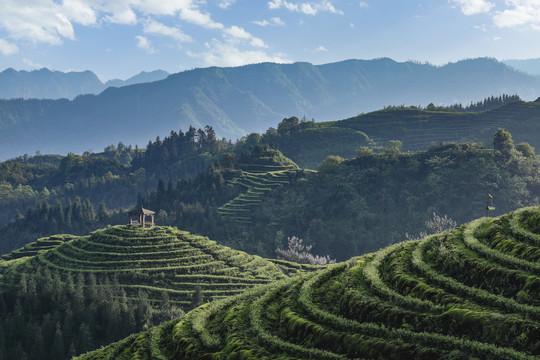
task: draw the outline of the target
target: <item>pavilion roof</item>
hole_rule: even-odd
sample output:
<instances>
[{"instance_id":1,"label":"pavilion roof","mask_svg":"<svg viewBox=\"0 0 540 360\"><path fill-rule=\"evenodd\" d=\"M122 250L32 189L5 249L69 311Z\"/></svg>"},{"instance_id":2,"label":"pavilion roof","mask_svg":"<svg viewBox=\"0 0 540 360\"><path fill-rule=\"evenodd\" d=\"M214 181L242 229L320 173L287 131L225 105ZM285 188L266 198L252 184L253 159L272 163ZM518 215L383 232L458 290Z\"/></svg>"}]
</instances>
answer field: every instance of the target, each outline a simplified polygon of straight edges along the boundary
<instances>
[{"instance_id":1,"label":"pavilion roof","mask_svg":"<svg viewBox=\"0 0 540 360\"><path fill-rule=\"evenodd\" d=\"M146 216L149 215L153 215L156 213L153 211L149 210L142 207L139 209L135 209L128 212L129 215L138 215L142 214Z\"/></svg>"}]
</instances>

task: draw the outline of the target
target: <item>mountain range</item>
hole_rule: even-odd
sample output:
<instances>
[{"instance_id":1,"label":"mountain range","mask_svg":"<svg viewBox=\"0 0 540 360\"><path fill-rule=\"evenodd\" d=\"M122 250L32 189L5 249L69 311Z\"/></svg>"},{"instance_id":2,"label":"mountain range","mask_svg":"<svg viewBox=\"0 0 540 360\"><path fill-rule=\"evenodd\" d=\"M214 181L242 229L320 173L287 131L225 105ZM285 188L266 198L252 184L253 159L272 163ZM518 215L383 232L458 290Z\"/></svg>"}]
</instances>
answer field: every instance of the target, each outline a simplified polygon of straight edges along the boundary
<instances>
[{"instance_id":1,"label":"mountain range","mask_svg":"<svg viewBox=\"0 0 540 360\"><path fill-rule=\"evenodd\" d=\"M212 126L217 135L234 139L252 132L261 132L288 116L297 115L324 121L349 117L389 105L434 103L439 104L466 103L495 94L517 94L526 99L536 98L540 87L540 79L513 69L495 59L485 58L465 60L440 67L412 62L397 62L387 58L371 60L351 60L321 65L306 63L283 64L265 63L229 68L210 67L173 74L162 80L120 87L111 87L97 95L81 95L72 100L63 99L55 100L19 99L0 101L0 160L39 150L44 153L80 152L102 148L121 139L130 144L144 144L149 138L167 135L171 130L186 129L191 125L197 127Z\"/></svg>"},{"instance_id":2,"label":"mountain range","mask_svg":"<svg viewBox=\"0 0 540 360\"><path fill-rule=\"evenodd\" d=\"M169 74L162 70L157 70L149 72L142 72L126 80L112 79L104 83L92 72L88 70L80 72L68 72L52 71L46 68L32 71L16 71L12 67L0 72L0 98L5 99L12 99L21 98L28 99L32 98L39 99L59 99L63 98L72 99L81 94L97 94L109 87L119 87L165 79Z\"/></svg>"},{"instance_id":3,"label":"mountain range","mask_svg":"<svg viewBox=\"0 0 540 360\"><path fill-rule=\"evenodd\" d=\"M510 59L502 61L504 63L522 72L536 76L540 76L540 58L534 58L530 59Z\"/></svg>"}]
</instances>

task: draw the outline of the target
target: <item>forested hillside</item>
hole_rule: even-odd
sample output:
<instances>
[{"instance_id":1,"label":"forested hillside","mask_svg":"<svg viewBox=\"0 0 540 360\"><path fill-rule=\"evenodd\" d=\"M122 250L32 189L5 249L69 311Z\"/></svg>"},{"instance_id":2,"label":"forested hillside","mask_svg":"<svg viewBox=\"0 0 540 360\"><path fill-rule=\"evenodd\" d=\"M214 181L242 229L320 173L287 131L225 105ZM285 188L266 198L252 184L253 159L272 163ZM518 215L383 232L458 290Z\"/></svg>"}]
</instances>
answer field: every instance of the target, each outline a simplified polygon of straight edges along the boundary
<instances>
[{"instance_id":1,"label":"forested hillside","mask_svg":"<svg viewBox=\"0 0 540 360\"><path fill-rule=\"evenodd\" d=\"M367 255L357 257L317 272L273 283L239 295L201 306L183 317L83 356L79 359L155 359L234 358L250 359L303 358L330 359L489 359L514 360L537 359L540 354L540 309L538 302L540 282L538 261L540 257L540 208L525 208L497 218L484 217L450 231L426 237L420 240L402 242Z\"/></svg>"},{"instance_id":2,"label":"forested hillside","mask_svg":"<svg viewBox=\"0 0 540 360\"><path fill-rule=\"evenodd\" d=\"M433 145L428 150L412 153L400 151L400 141L392 141L379 148L360 147L354 157L348 160L333 155L319 165L318 172L296 169L293 163L267 144L249 145L241 142L236 145L237 154L215 152L217 161L193 179L157 180L155 189L137 196L132 190L132 202L156 211L158 224L174 226L208 236L229 246L266 257L274 257L276 248L285 246L287 237L297 236L313 247L313 253L343 260L354 254L359 255L402 240L406 235L415 236L423 230L425 222L436 215L446 215L460 223L468 221L484 213L487 194L493 194L498 214L523 206L536 204L540 188L540 163L530 145L523 143L515 145L510 134L500 130L492 141L494 148L475 143ZM83 234L90 229L126 222L125 212L112 212L106 207L90 208L87 201L67 198L66 202L49 204L43 203L3 227L0 232L1 243L9 251L37 238L55 232ZM172 170L186 162L157 160L173 142L167 137L157 147L154 142L145 153L149 160L146 166ZM117 180L123 184L135 181L137 177L131 175ZM195 152L197 159L211 160L212 156Z\"/></svg>"},{"instance_id":3,"label":"forested hillside","mask_svg":"<svg viewBox=\"0 0 540 360\"><path fill-rule=\"evenodd\" d=\"M112 342L148 327L179 317L189 310L204 303L241 293L247 289L318 268L317 267L261 258L219 245L205 237L193 235L175 228L159 227L144 229L128 226L116 226L98 230L87 236L58 235L42 238L0 259L0 353L3 359L69 359L73 356Z\"/></svg>"},{"instance_id":4,"label":"forested hillside","mask_svg":"<svg viewBox=\"0 0 540 360\"><path fill-rule=\"evenodd\" d=\"M72 100L29 100L17 99L0 101L0 153L4 159L34 152L67 154L68 152L81 153L90 149L102 148L121 139L126 143L143 144L150 138L167 135L171 129L212 126L219 137L235 139L252 132L262 132L282 118L305 115L318 121L332 121L379 109L385 106L407 104L427 106L430 102L438 105L466 104L497 94L516 94L527 100L536 99L540 83L538 79L510 68L494 59L480 58L451 63L441 67L411 62L395 62L389 58L371 60L350 60L317 66L307 63L282 64L266 63L230 68L215 67L185 71L154 82L108 89L97 95L80 96Z\"/></svg>"},{"instance_id":5,"label":"forested hillside","mask_svg":"<svg viewBox=\"0 0 540 360\"><path fill-rule=\"evenodd\" d=\"M484 214L488 192L495 198L496 215L524 206L537 203L540 190L540 163L530 145L523 143L515 145L510 134L500 129L492 139L494 149L478 144L447 144L432 146L428 150L414 153L400 152L399 141L390 142L379 153L367 148L360 148L355 158L347 160L332 156L321 163L317 172L301 171L289 178L289 185L280 186L270 191L255 205L250 207L248 225L225 220L219 216L219 207L245 191L237 180L241 176L233 162L215 166L192 182L180 182L171 187L163 186L139 200L151 208L163 210L162 223L173 224L197 233L201 233L239 249L271 257L278 246L285 246L286 237L297 236L312 246L314 253L344 260L353 255L373 251L392 243L402 241L407 233L414 237L424 229L426 221L432 218L434 212L441 216L446 215L461 224Z\"/></svg>"},{"instance_id":6,"label":"forested hillside","mask_svg":"<svg viewBox=\"0 0 540 360\"><path fill-rule=\"evenodd\" d=\"M26 156L0 163L0 224L5 224L14 219L19 221L9 225L0 232L0 253L8 252L40 237L54 233L63 232L81 235L106 225L111 211L122 211L133 206L137 199L138 194L156 188L159 179L189 179L204 171L222 153L231 147L225 140L217 140L212 128L198 129L191 127L185 133L172 131L169 136L149 142L146 149L133 148L119 142L118 146L110 145L101 153L86 153L81 156L71 153L64 157L43 155L31 157Z\"/></svg>"},{"instance_id":7,"label":"forested hillside","mask_svg":"<svg viewBox=\"0 0 540 360\"><path fill-rule=\"evenodd\" d=\"M431 103L427 107L409 106L389 106L381 110L338 121L316 122L312 119L292 117L283 119L276 128L271 127L263 134L252 133L239 141L236 145L246 147L260 143L275 145L287 156L294 160L299 166L314 169L328 155L338 155L345 158L352 158L360 147L382 148L391 140L402 141L402 151L423 151L431 145L447 142L476 142L491 144L493 133L499 128L505 128L517 135L520 140L530 143L534 147L540 147L538 120L540 116L540 102L523 102L516 96L503 95L498 97L490 97L476 103L471 103L466 106L459 104L451 106L436 106Z\"/></svg>"}]
</instances>

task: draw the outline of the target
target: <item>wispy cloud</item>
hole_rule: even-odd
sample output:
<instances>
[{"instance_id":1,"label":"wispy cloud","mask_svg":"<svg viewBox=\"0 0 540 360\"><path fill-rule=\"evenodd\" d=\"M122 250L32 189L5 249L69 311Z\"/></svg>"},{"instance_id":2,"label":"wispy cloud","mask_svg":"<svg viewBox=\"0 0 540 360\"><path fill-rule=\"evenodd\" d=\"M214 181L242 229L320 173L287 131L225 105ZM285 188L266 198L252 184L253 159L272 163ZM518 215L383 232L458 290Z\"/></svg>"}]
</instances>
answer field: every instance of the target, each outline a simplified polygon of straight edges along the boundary
<instances>
[{"instance_id":1,"label":"wispy cloud","mask_svg":"<svg viewBox=\"0 0 540 360\"><path fill-rule=\"evenodd\" d=\"M6 56L12 55L17 53L19 52L19 48L16 45L9 42L3 39L0 39L0 53L1 53Z\"/></svg>"},{"instance_id":2,"label":"wispy cloud","mask_svg":"<svg viewBox=\"0 0 540 360\"><path fill-rule=\"evenodd\" d=\"M169 37L179 42L190 42L193 40L190 36L183 33L179 28L175 27L170 27L163 24L152 19L147 19L144 23L143 28L143 32L147 34L155 34Z\"/></svg>"},{"instance_id":3,"label":"wispy cloud","mask_svg":"<svg viewBox=\"0 0 540 360\"><path fill-rule=\"evenodd\" d=\"M27 58L23 58L22 60L24 64L28 66L33 69L40 69L46 67L38 63L33 61Z\"/></svg>"},{"instance_id":4,"label":"wispy cloud","mask_svg":"<svg viewBox=\"0 0 540 360\"><path fill-rule=\"evenodd\" d=\"M327 52L328 50L327 48L321 45L317 47L313 52Z\"/></svg>"},{"instance_id":5,"label":"wispy cloud","mask_svg":"<svg viewBox=\"0 0 540 360\"><path fill-rule=\"evenodd\" d=\"M236 0L223 0L218 4L222 9L226 9L230 7L230 6L236 2Z\"/></svg>"},{"instance_id":6,"label":"wispy cloud","mask_svg":"<svg viewBox=\"0 0 540 360\"><path fill-rule=\"evenodd\" d=\"M359 5L361 8L368 8L369 6L369 4L367 2L361 1L360 0Z\"/></svg>"},{"instance_id":7,"label":"wispy cloud","mask_svg":"<svg viewBox=\"0 0 540 360\"><path fill-rule=\"evenodd\" d=\"M451 0L458 4L461 8L462 13L466 15L472 15L482 13L486 13L490 11L495 5L493 3L483 0Z\"/></svg>"},{"instance_id":8,"label":"wispy cloud","mask_svg":"<svg viewBox=\"0 0 540 360\"><path fill-rule=\"evenodd\" d=\"M487 28L485 24L481 24L483 25L475 25L474 28L482 31L483 32L487 32Z\"/></svg>"},{"instance_id":9,"label":"wispy cloud","mask_svg":"<svg viewBox=\"0 0 540 360\"><path fill-rule=\"evenodd\" d=\"M201 12L199 9L192 7L184 9L180 12L180 18L185 21L210 29L223 29L224 25L220 23L213 21L210 14Z\"/></svg>"},{"instance_id":10,"label":"wispy cloud","mask_svg":"<svg viewBox=\"0 0 540 360\"><path fill-rule=\"evenodd\" d=\"M267 3L270 10L271 9L277 9L284 8L290 11L303 13L307 15L315 15L319 12L328 12L336 14L343 14L343 11L336 9L334 5L330 1L326 0L317 3L313 2L294 3L286 0L272 0Z\"/></svg>"},{"instance_id":11,"label":"wispy cloud","mask_svg":"<svg viewBox=\"0 0 540 360\"><path fill-rule=\"evenodd\" d=\"M267 20L265 19L261 21L253 21L256 25L263 26L283 26L286 24L278 17L273 17L269 20Z\"/></svg>"},{"instance_id":12,"label":"wispy cloud","mask_svg":"<svg viewBox=\"0 0 540 360\"><path fill-rule=\"evenodd\" d=\"M137 47L138 47L144 50L146 53L151 54L156 52L151 43L146 37L137 35L139 36L135 36L135 37L137 41Z\"/></svg>"},{"instance_id":13,"label":"wispy cloud","mask_svg":"<svg viewBox=\"0 0 540 360\"><path fill-rule=\"evenodd\" d=\"M528 27L535 30L540 30L540 0L505 0L504 3L495 3L484 0L449 0L459 5L463 14L468 15L472 15L482 13L489 13L492 17L494 25L500 28L524 28ZM482 30L485 30L485 25L482 25Z\"/></svg>"},{"instance_id":14,"label":"wispy cloud","mask_svg":"<svg viewBox=\"0 0 540 360\"><path fill-rule=\"evenodd\" d=\"M205 44L207 51L200 53L195 53L190 51L186 52L188 56L201 59L206 66L239 66L253 63L268 62L287 63L291 62L282 54L269 55L264 50L257 50L243 49L236 45L226 41L219 41L214 39L210 42Z\"/></svg>"},{"instance_id":15,"label":"wispy cloud","mask_svg":"<svg viewBox=\"0 0 540 360\"><path fill-rule=\"evenodd\" d=\"M263 48L268 46L260 39L255 37L246 31L242 28L237 26L231 26L231 27L224 29L224 35L232 39L244 40L248 41L251 46L255 47L259 47Z\"/></svg>"},{"instance_id":16,"label":"wispy cloud","mask_svg":"<svg viewBox=\"0 0 540 360\"><path fill-rule=\"evenodd\" d=\"M534 29L538 29L540 25L540 1L536 0L507 0L506 4L510 7L502 11L497 11L493 18L495 25L501 28L511 28L529 26Z\"/></svg>"},{"instance_id":17,"label":"wispy cloud","mask_svg":"<svg viewBox=\"0 0 540 360\"><path fill-rule=\"evenodd\" d=\"M61 45L64 39L75 40L74 23L85 26L98 25L107 22L118 24L133 25L140 23L139 16L151 17L156 16L178 16L181 20L208 28L223 29L223 25L212 20L210 14L203 12L199 7L202 2L195 0L173 0L169 1L157 0L65 0L61 1L53 0L34 0L30 2L17 0L1 0L2 11L0 11L0 28L6 31L7 37L16 40L25 40L34 43L45 43L53 45ZM231 0L225 0L220 3L226 7L235 1ZM169 35L179 40L178 31Z\"/></svg>"}]
</instances>

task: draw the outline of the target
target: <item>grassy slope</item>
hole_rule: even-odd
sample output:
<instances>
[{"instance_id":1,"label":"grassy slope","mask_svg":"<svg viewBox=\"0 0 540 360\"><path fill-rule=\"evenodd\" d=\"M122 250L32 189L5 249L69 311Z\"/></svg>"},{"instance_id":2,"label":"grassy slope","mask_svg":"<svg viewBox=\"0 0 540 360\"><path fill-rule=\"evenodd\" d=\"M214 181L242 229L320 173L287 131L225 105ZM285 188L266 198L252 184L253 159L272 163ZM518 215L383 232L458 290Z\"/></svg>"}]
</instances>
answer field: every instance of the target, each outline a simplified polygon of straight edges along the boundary
<instances>
[{"instance_id":1,"label":"grassy slope","mask_svg":"<svg viewBox=\"0 0 540 360\"><path fill-rule=\"evenodd\" d=\"M187 314L184 318L167 323L93 353L86 354L82 359L196 359L284 359L297 358L342 359L352 358L361 359L537 359L540 353L540 208L526 208L498 218L481 218L447 233L430 236L418 241L408 241L330 267L320 271L258 287L239 295L203 305Z\"/></svg>"},{"instance_id":2,"label":"grassy slope","mask_svg":"<svg viewBox=\"0 0 540 360\"><path fill-rule=\"evenodd\" d=\"M520 101L505 105L490 111L465 113L459 112L429 111L403 107L393 107L338 121L319 122L303 128L299 126L279 135L265 135L263 142L277 144L281 152L301 166L313 169L329 155L337 155L347 158L353 158L357 149L363 146L384 145L390 140L402 140L404 151L421 151L427 149L433 143L455 142L459 143L472 142L491 144L493 135L499 127L505 128L520 142L527 142L540 149L540 124L537 120L540 116L540 102L526 102Z\"/></svg>"},{"instance_id":3,"label":"grassy slope","mask_svg":"<svg viewBox=\"0 0 540 360\"><path fill-rule=\"evenodd\" d=\"M280 186L290 184L291 179L295 178L302 172L294 162L284 156L281 152L271 149L266 149L267 155L273 156L261 157L254 159L247 164L238 164L237 166L242 170L241 175L232 179L229 184L233 186L238 186L242 189L240 194L218 208L218 213L224 220L237 223L248 224L252 224L251 211L263 202L265 194Z\"/></svg>"},{"instance_id":4,"label":"grassy slope","mask_svg":"<svg viewBox=\"0 0 540 360\"><path fill-rule=\"evenodd\" d=\"M163 292L167 292L172 302L179 304L185 309L190 308L195 290L200 288L205 300L213 300L236 294L254 286L286 278L310 267L299 268L296 264L269 260L254 256L219 245L205 237L193 235L175 228L165 227L155 227L151 229L144 229L127 226L116 226L94 232L90 236L78 237L63 235L44 238L4 257L0 262L3 276L7 279L14 275L33 272L38 267L45 267L63 274L69 273L76 274L80 272L114 276L125 290L128 296L135 297L140 288L148 293L150 300L159 300Z\"/></svg>"},{"instance_id":5,"label":"grassy slope","mask_svg":"<svg viewBox=\"0 0 540 360\"><path fill-rule=\"evenodd\" d=\"M338 155L348 159L354 157L357 149L363 146L369 146L373 144L365 133L356 129L334 126L338 122L326 122L314 123L310 126L299 131L292 130L283 134L265 137L263 141L266 143L275 143L284 155L294 160L299 166L311 169L315 169L319 163L329 155Z\"/></svg>"},{"instance_id":6,"label":"grassy slope","mask_svg":"<svg viewBox=\"0 0 540 360\"><path fill-rule=\"evenodd\" d=\"M403 150L410 151L425 150L431 143L452 142L482 142L489 145L492 140L492 136L499 127L506 128L517 139L528 142L535 147L539 147L538 132L540 128L536 120L540 115L540 102L525 102L521 101L506 105L490 111L477 113L463 113L419 110L407 108L390 108L331 123L331 126L362 131L373 140L383 143L393 139L403 141Z\"/></svg>"}]
</instances>

